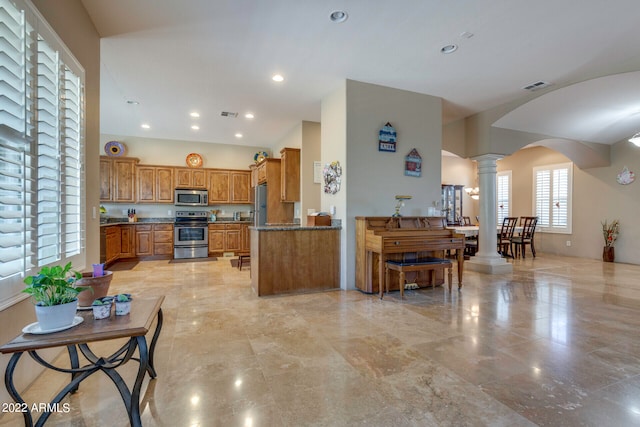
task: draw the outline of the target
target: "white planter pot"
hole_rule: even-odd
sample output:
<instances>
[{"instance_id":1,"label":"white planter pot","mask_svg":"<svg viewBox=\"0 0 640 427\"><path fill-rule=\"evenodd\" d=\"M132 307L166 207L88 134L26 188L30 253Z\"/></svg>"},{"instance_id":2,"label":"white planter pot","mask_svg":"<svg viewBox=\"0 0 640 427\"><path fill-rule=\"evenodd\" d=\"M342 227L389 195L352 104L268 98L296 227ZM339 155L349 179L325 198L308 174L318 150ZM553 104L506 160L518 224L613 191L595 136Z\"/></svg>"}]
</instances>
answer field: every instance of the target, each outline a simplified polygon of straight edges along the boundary
<instances>
[{"instance_id":1,"label":"white planter pot","mask_svg":"<svg viewBox=\"0 0 640 427\"><path fill-rule=\"evenodd\" d=\"M92 306L93 314L95 319L104 319L110 317L112 304L110 303L106 303L108 304L98 305L94 305Z\"/></svg>"},{"instance_id":2,"label":"white planter pot","mask_svg":"<svg viewBox=\"0 0 640 427\"><path fill-rule=\"evenodd\" d=\"M36 315L41 331L59 328L71 325L73 323L76 313L78 303L77 299L69 303L52 306L42 306L36 305L35 308Z\"/></svg>"},{"instance_id":3,"label":"white planter pot","mask_svg":"<svg viewBox=\"0 0 640 427\"><path fill-rule=\"evenodd\" d=\"M131 305L131 301L123 302L119 302L117 301L115 302L116 306L116 315L126 315L130 313Z\"/></svg>"}]
</instances>

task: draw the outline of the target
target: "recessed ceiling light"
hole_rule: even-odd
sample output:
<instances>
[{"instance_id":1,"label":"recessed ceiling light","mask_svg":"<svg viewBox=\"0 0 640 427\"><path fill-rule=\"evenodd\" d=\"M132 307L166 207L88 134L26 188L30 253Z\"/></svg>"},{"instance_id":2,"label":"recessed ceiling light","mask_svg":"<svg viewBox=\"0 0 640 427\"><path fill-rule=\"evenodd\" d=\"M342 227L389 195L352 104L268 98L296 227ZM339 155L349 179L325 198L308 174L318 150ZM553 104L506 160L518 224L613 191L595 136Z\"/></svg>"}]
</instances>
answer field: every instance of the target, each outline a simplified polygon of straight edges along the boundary
<instances>
[{"instance_id":1,"label":"recessed ceiling light","mask_svg":"<svg viewBox=\"0 0 640 427\"><path fill-rule=\"evenodd\" d=\"M341 23L347 20L348 16L348 14L344 11L342 11L338 10L333 12L329 15L331 21L337 23Z\"/></svg>"},{"instance_id":2,"label":"recessed ceiling light","mask_svg":"<svg viewBox=\"0 0 640 427\"><path fill-rule=\"evenodd\" d=\"M456 51L458 47L456 44L450 44L445 46L440 49L441 53L446 54L450 54Z\"/></svg>"},{"instance_id":3,"label":"recessed ceiling light","mask_svg":"<svg viewBox=\"0 0 640 427\"><path fill-rule=\"evenodd\" d=\"M246 113L245 116L245 118L249 119L253 119L254 118L254 114L250 113Z\"/></svg>"},{"instance_id":4,"label":"recessed ceiling light","mask_svg":"<svg viewBox=\"0 0 640 427\"><path fill-rule=\"evenodd\" d=\"M283 75L277 74L272 77L272 79L273 81L278 82L282 82L284 79Z\"/></svg>"},{"instance_id":5,"label":"recessed ceiling light","mask_svg":"<svg viewBox=\"0 0 640 427\"><path fill-rule=\"evenodd\" d=\"M191 128L193 130L198 130L201 128L197 125L192 125Z\"/></svg>"},{"instance_id":6,"label":"recessed ceiling light","mask_svg":"<svg viewBox=\"0 0 640 427\"><path fill-rule=\"evenodd\" d=\"M141 127L144 129L150 129L150 125L145 123L146 124L142 124Z\"/></svg>"},{"instance_id":7,"label":"recessed ceiling light","mask_svg":"<svg viewBox=\"0 0 640 427\"><path fill-rule=\"evenodd\" d=\"M242 138L243 136L243 134L241 133L236 133L235 136L237 138Z\"/></svg>"},{"instance_id":8,"label":"recessed ceiling light","mask_svg":"<svg viewBox=\"0 0 640 427\"><path fill-rule=\"evenodd\" d=\"M199 118L200 116L201 115L197 112L192 112L191 111L190 116L194 118Z\"/></svg>"},{"instance_id":9,"label":"recessed ceiling light","mask_svg":"<svg viewBox=\"0 0 640 427\"><path fill-rule=\"evenodd\" d=\"M127 100L127 102L126 100L127 104L134 105L139 105L139 102L134 100Z\"/></svg>"}]
</instances>

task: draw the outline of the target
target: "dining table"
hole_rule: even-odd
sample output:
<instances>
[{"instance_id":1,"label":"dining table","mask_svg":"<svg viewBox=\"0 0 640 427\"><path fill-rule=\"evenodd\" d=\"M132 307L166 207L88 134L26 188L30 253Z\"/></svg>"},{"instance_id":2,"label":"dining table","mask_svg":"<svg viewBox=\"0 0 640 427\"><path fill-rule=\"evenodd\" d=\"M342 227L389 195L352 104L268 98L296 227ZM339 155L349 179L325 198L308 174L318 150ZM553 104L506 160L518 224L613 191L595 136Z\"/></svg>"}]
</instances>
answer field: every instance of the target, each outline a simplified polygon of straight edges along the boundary
<instances>
[{"instance_id":1,"label":"dining table","mask_svg":"<svg viewBox=\"0 0 640 427\"><path fill-rule=\"evenodd\" d=\"M42 426L53 412L59 410L64 397L77 391L81 382L93 374L99 372L105 373L115 385L125 405L131 426L141 426L140 411L140 393L143 380L147 373L152 379L157 376L154 364L154 354L157 341L161 331L163 319L161 305L165 296L133 298L130 314L117 316L114 312L106 319L94 319L92 311L78 311L72 327L55 332L39 331L27 325L20 335L0 347L0 354L12 354L5 372L5 384L7 391L23 414L25 426ZM20 395L14 383L14 373L21 356L26 353L42 367L70 375L70 382L47 404L38 406L28 405ZM45 360L38 352L52 347L66 347L70 362L59 366ZM90 347L91 343L126 338L127 342L109 356L98 356ZM117 369L132 360L138 363L137 374L131 390L127 385ZM156 322L150 346L147 345L146 335ZM87 363L80 367L79 352L83 355ZM41 413L34 424L33 412Z\"/></svg>"}]
</instances>

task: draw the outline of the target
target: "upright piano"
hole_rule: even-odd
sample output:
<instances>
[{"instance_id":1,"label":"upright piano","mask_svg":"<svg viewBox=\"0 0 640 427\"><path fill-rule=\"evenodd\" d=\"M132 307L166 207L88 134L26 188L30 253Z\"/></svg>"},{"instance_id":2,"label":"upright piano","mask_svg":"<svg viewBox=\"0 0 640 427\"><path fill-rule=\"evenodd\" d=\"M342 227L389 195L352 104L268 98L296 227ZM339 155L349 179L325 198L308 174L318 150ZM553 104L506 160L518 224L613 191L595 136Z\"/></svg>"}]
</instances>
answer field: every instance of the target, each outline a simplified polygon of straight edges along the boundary
<instances>
[{"instance_id":1,"label":"upright piano","mask_svg":"<svg viewBox=\"0 0 640 427\"><path fill-rule=\"evenodd\" d=\"M441 217L356 217L356 287L365 293L379 293L380 286L384 286L385 270L385 264L387 260L401 261L410 261L428 257L444 257L446 253L456 253L459 286L462 286L465 240L465 236L445 228L445 219ZM436 285L442 284L445 278L442 273L434 278ZM434 285L423 281L432 279L427 275L419 285L420 287ZM393 289L397 281L392 279L389 287Z\"/></svg>"}]
</instances>

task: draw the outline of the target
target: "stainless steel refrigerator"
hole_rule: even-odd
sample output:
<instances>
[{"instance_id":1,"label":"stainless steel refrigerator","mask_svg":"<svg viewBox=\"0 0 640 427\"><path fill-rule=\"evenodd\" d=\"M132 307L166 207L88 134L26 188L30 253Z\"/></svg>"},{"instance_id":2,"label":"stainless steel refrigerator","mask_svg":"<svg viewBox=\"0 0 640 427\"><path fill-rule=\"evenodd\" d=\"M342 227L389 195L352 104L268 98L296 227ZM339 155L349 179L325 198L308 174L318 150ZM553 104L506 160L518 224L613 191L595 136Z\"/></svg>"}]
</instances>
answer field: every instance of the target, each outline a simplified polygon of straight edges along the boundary
<instances>
[{"instance_id":1,"label":"stainless steel refrigerator","mask_svg":"<svg viewBox=\"0 0 640 427\"><path fill-rule=\"evenodd\" d=\"M255 187L255 202L254 225L257 226L262 226L266 225L267 219L267 184L261 184Z\"/></svg>"}]
</instances>

